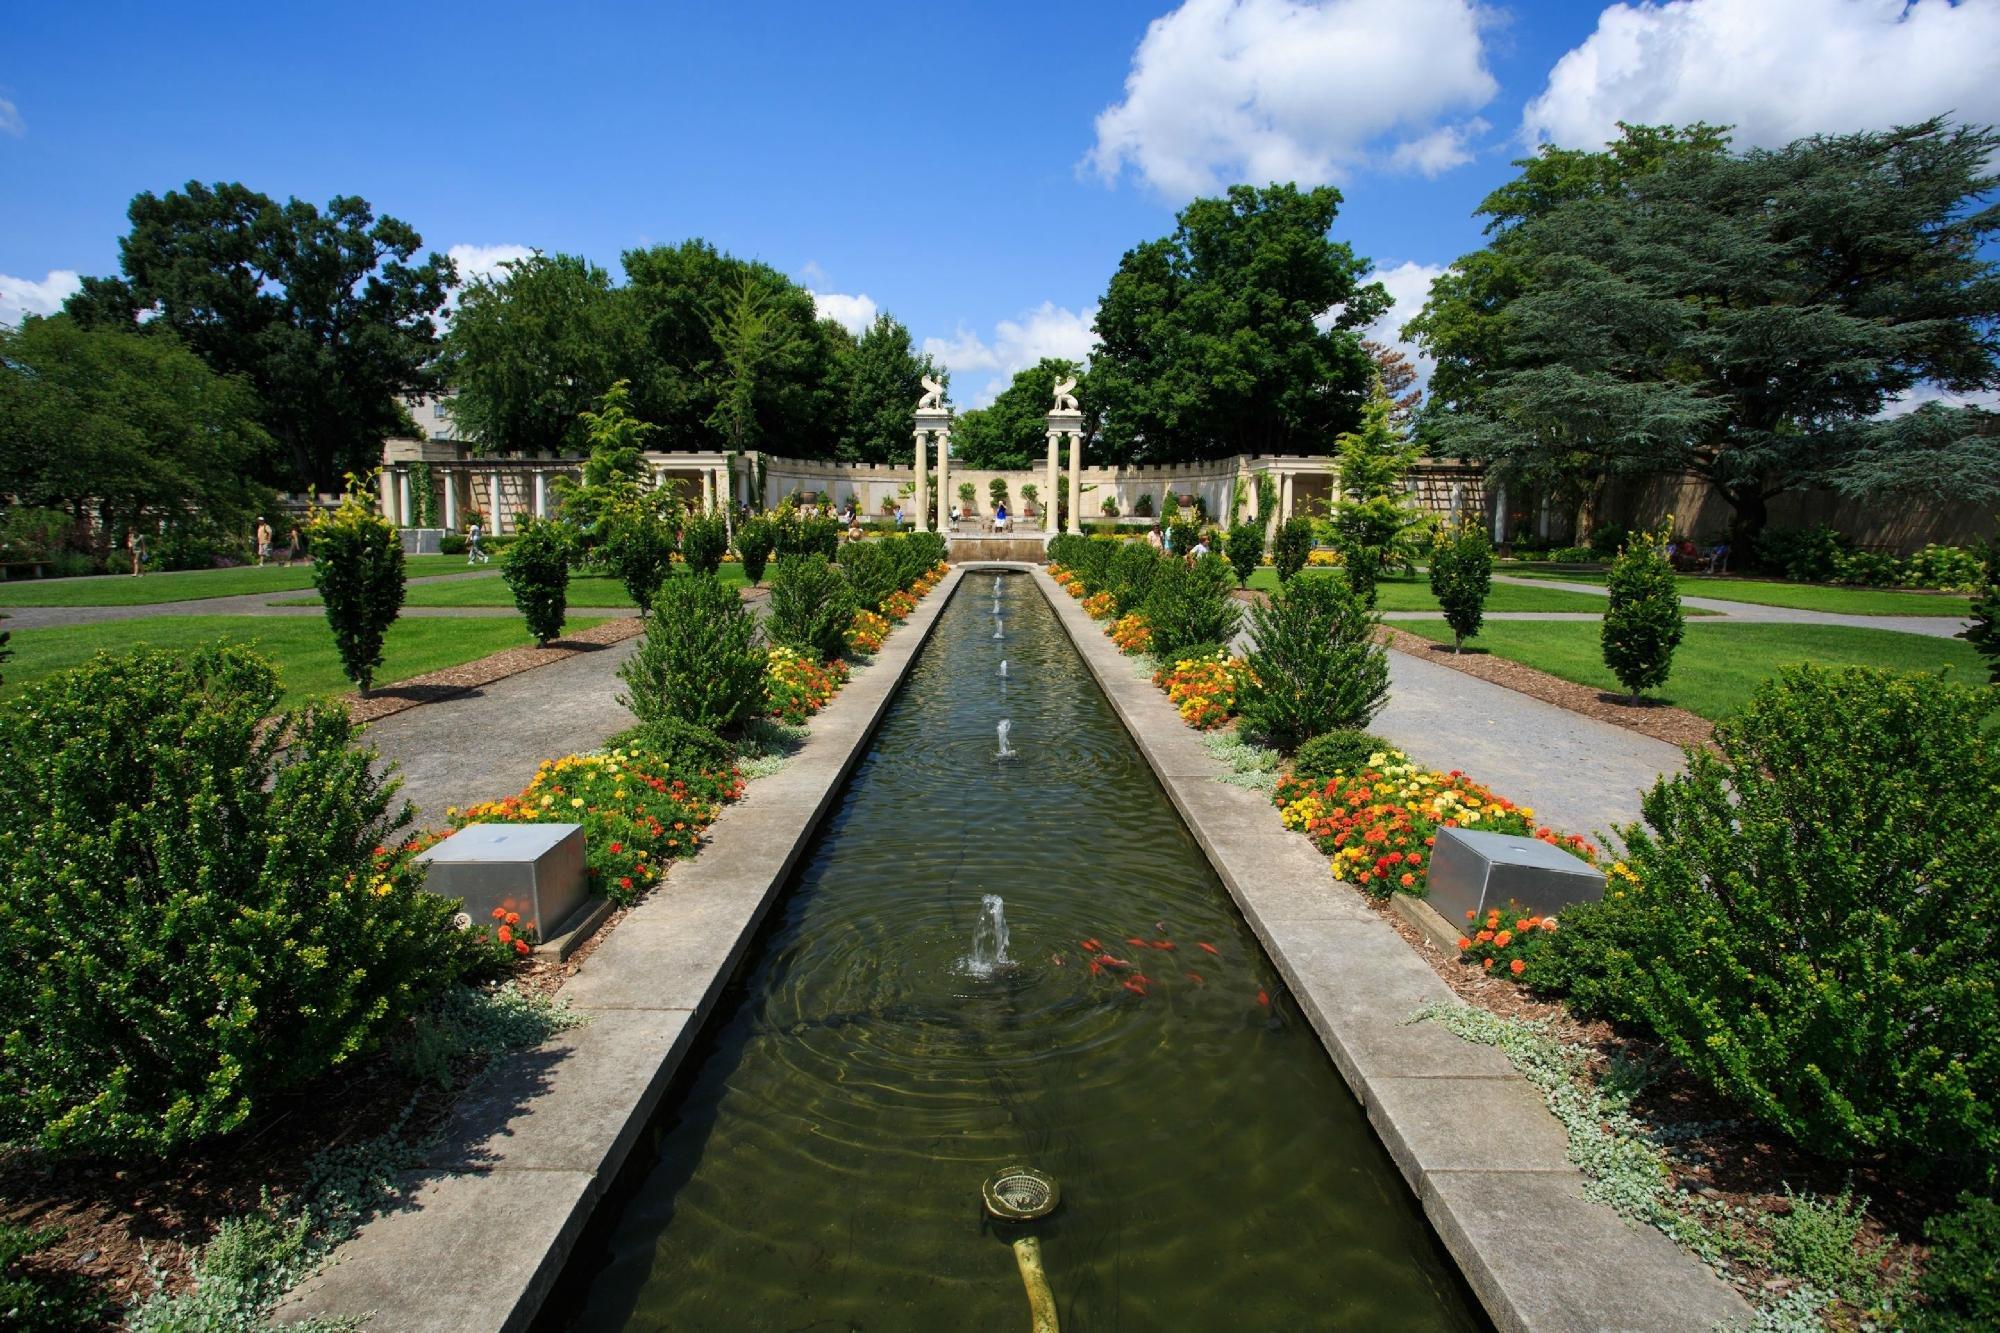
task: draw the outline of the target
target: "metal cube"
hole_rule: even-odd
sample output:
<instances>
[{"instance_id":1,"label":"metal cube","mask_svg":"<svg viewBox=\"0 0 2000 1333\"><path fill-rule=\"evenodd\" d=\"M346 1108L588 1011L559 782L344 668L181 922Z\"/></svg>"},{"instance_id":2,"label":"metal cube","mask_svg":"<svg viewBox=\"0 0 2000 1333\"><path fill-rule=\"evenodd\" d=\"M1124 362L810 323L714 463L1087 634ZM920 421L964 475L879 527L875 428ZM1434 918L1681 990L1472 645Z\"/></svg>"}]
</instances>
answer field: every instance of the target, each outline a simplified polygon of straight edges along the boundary
<instances>
[{"instance_id":1,"label":"metal cube","mask_svg":"<svg viewBox=\"0 0 2000 1333\"><path fill-rule=\"evenodd\" d=\"M1602 900L1606 877L1587 862L1535 838L1455 828L1439 828L1433 848L1428 883L1430 904L1448 922L1458 927L1466 921L1468 912L1481 917L1489 908L1517 906L1537 914L1554 915L1574 903Z\"/></svg>"},{"instance_id":2,"label":"metal cube","mask_svg":"<svg viewBox=\"0 0 2000 1333\"><path fill-rule=\"evenodd\" d=\"M540 938L546 938L581 906L587 896L583 827L575 823L469 824L419 856L426 865L426 889L434 894L461 899L474 925L488 922L495 908L519 913L524 923L532 925Z\"/></svg>"}]
</instances>

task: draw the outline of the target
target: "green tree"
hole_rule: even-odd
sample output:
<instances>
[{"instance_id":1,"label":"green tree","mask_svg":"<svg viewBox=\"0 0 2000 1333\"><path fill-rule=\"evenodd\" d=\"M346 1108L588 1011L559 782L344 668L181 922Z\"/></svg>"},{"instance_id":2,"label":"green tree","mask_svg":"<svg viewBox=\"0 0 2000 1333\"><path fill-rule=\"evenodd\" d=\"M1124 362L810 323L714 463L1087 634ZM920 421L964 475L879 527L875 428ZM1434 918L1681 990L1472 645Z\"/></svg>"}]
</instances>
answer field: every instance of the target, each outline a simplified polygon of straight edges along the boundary
<instances>
[{"instance_id":1,"label":"green tree","mask_svg":"<svg viewBox=\"0 0 2000 1333\"><path fill-rule=\"evenodd\" d=\"M718 350L717 402L707 421L732 451L744 452L762 444L759 402L765 376L776 374L808 354L809 336L787 314L784 304L747 276L730 289L711 318L711 333Z\"/></svg>"},{"instance_id":2,"label":"green tree","mask_svg":"<svg viewBox=\"0 0 2000 1333\"><path fill-rule=\"evenodd\" d=\"M503 264L499 276L476 278L463 289L443 344L444 369L454 390L451 417L462 436L491 452L579 452L589 445L584 415L613 385L633 372L639 351L630 303L605 270L578 256L537 254Z\"/></svg>"},{"instance_id":3,"label":"green tree","mask_svg":"<svg viewBox=\"0 0 2000 1333\"><path fill-rule=\"evenodd\" d=\"M1655 534L1637 534L1617 557L1608 576L1609 601L1600 632L1604 662L1629 691L1635 704L1643 690L1663 684L1670 674L1673 654L1686 631L1675 574L1662 552L1669 539L1671 523Z\"/></svg>"},{"instance_id":4,"label":"green tree","mask_svg":"<svg viewBox=\"0 0 2000 1333\"><path fill-rule=\"evenodd\" d=\"M271 444L259 423L256 397L242 378L218 376L171 333L84 329L68 316L28 319L18 328L0 327L0 491L18 506L64 510L82 529L94 518L107 544L116 544L129 529L151 532L196 523L241 533L270 498L252 479Z\"/></svg>"},{"instance_id":5,"label":"green tree","mask_svg":"<svg viewBox=\"0 0 2000 1333\"><path fill-rule=\"evenodd\" d=\"M1363 409L1361 427L1336 437L1340 499L1333 514L1333 525L1344 557L1350 584L1372 606L1376 576L1382 564L1391 562L1413 569L1413 556L1425 543L1431 521L1404 487L1403 479L1421 451L1397 432L1393 423L1395 404L1377 375Z\"/></svg>"},{"instance_id":6,"label":"green tree","mask_svg":"<svg viewBox=\"0 0 2000 1333\"><path fill-rule=\"evenodd\" d=\"M576 551L573 530L560 519L540 519L526 515L515 540L502 553L502 575L537 644L545 645L560 635L566 617L567 591L571 561Z\"/></svg>"},{"instance_id":7,"label":"green tree","mask_svg":"<svg viewBox=\"0 0 2000 1333\"><path fill-rule=\"evenodd\" d=\"M1080 380L1077 392L1080 406L1086 401L1088 376L1073 361L1047 357L1015 373L1008 387L986 407L960 413L953 425L953 456L963 467L985 469L1029 469L1041 467L1046 461L1047 415L1053 401L1053 386L1059 379L1075 376Z\"/></svg>"},{"instance_id":8,"label":"green tree","mask_svg":"<svg viewBox=\"0 0 2000 1333\"><path fill-rule=\"evenodd\" d=\"M1417 411L1423 397L1423 391L1417 384L1418 374L1407 355L1396 348L1364 338L1362 344L1372 361L1383 390L1391 402L1390 425L1396 434L1408 438L1414 429Z\"/></svg>"},{"instance_id":9,"label":"green tree","mask_svg":"<svg viewBox=\"0 0 2000 1333\"><path fill-rule=\"evenodd\" d=\"M840 371L845 399L844 425L834 456L843 461L908 464L913 452L911 409L923 392L921 380L925 374L948 383L948 376L936 366L929 354L915 352L909 329L884 312L840 356Z\"/></svg>"},{"instance_id":10,"label":"green tree","mask_svg":"<svg viewBox=\"0 0 2000 1333\"><path fill-rule=\"evenodd\" d=\"M1228 530L1225 546L1227 557L1241 587L1247 586L1247 580L1262 560L1264 542L1262 526L1253 522L1239 522Z\"/></svg>"},{"instance_id":11,"label":"green tree","mask_svg":"<svg viewBox=\"0 0 2000 1333\"><path fill-rule=\"evenodd\" d=\"M1465 517L1453 528L1440 527L1434 534L1429 566L1429 584L1454 635L1454 651L1461 652L1465 639L1477 636L1483 622L1483 609L1491 588L1493 551L1483 525L1476 518Z\"/></svg>"},{"instance_id":12,"label":"green tree","mask_svg":"<svg viewBox=\"0 0 2000 1333\"><path fill-rule=\"evenodd\" d=\"M1272 554L1275 571L1281 584L1287 584L1305 567L1314 543L1313 521L1303 516L1296 516L1278 525L1272 544Z\"/></svg>"},{"instance_id":13,"label":"green tree","mask_svg":"<svg viewBox=\"0 0 2000 1333\"><path fill-rule=\"evenodd\" d=\"M1099 306L1090 376L1102 456L1117 462L1172 463L1252 453L1320 454L1330 436L1357 425L1371 366L1357 332L1387 309L1390 298L1380 284L1364 282L1370 264L1328 236L1342 198L1336 189L1274 185L1264 189L1233 185L1224 199L1198 199L1180 211L1173 236L1140 244L1124 256Z\"/></svg>"},{"instance_id":14,"label":"green tree","mask_svg":"<svg viewBox=\"0 0 2000 1333\"><path fill-rule=\"evenodd\" d=\"M405 562L399 532L371 507L361 482L351 477L349 488L336 510L319 515L311 525L312 573L345 673L365 697L370 692L374 672L382 665L385 634L399 614L405 595Z\"/></svg>"},{"instance_id":15,"label":"green tree","mask_svg":"<svg viewBox=\"0 0 2000 1333\"><path fill-rule=\"evenodd\" d=\"M1244 692L1239 708L1251 729L1288 753L1312 737L1337 729L1363 729L1387 700L1389 689L1388 653L1373 637L1378 621L1358 597L1337 579L1314 578L1290 580L1270 602L1252 607L1250 637L1255 645L1248 660L1257 684Z\"/></svg>"},{"instance_id":16,"label":"green tree","mask_svg":"<svg viewBox=\"0 0 2000 1333\"><path fill-rule=\"evenodd\" d=\"M435 253L413 263L423 241L413 227L393 217L377 217L366 199L337 195L324 210L294 198L280 204L239 184L190 182L180 192L136 195L127 211L132 230L120 241L121 278L89 278L66 308L89 327L143 328L169 329L219 374L243 376L257 392L264 426L281 451L261 480L330 487L345 473L374 467L385 437L407 426L398 395L431 392L437 385L437 317L457 276L451 260Z\"/></svg>"},{"instance_id":17,"label":"green tree","mask_svg":"<svg viewBox=\"0 0 2000 1333\"><path fill-rule=\"evenodd\" d=\"M1968 641L1987 660L1991 683L2000 684L2000 535L1987 540L1981 579L1970 607L1970 622L1958 636Z\"/></svg>"},{"instance_id":18,"label":"green tree","mask_svg":"<svg viewBox=\"0 0 2000 1333\"><path fill-rule=\"evenodd\" d=\"M1425 427L1434 450L1470 455L1531 480L1587 488L1602 475L1687 472L1706 479L1735 511L1736 542L1745 548L1765 526L1770 499L1806 486L1829 485L1860 495L1903 489L1966 497L2000 495L2000 449L1989 413L1931 405L1899 417L1883 410L1923 383L1969 391L2000 385L1989 329L2000 312L2000 268L1984 253L2000 224L2000 208L1980 205L2000 181L1991 171L2000 133L1934 121L1891 131L1807 138L1780 149L1727 153L1711 129L1626 131L1643 142L1634 151L1539 161L1486 205L1498 232L1487 253L1461 261L1410 328L1440 362Z\"/></svg>"},{"instance_id":19,"label":"green tree","mask_svg":"<svg viewBox=\"0 0 2000 1333\"><path fill-rule=\"evenodd\" d=\"M634 415L630 409L630 382L620 379L603 392L597 409L580 412L581 431L590 451L581 469L580 481L562 476L553 483L561 515L578 527L587 546L595 546L606 538L605 521L617 510L640 502L648 493L651 475L642 454L658 428Z\"/></svg>"},{"instance_id":20,"label":"green tree","mask_svg":"<svg viewBox=\"0 0 2000 1333\"><path fill-rule=\"evenodd\" d=\"M621 666L619 674L629 689L624 701L647 732L672 734L674 722L720 735L733 735L761 711L765 696L764 677L769 658L758 640L757 620L740 598L709 572L675 579L661 592L660 613L652 619L636 652Z\"/></svg>"}]
</instances>

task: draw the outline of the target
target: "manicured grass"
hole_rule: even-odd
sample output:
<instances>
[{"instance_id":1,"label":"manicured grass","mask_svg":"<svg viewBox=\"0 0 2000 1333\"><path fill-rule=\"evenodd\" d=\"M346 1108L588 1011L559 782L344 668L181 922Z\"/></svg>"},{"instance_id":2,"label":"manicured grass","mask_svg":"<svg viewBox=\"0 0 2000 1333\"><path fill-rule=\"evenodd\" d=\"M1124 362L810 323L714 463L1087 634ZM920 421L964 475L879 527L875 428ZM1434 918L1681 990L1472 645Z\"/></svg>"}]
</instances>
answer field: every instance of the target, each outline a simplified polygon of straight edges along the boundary
<instances>
[{"instance_id":1,"label":"manicured grass","mask_svg":"<svg viewBox=\"0 0 2000 1333\"><path fill-rule=\"evenodd\" d=\"M308 589L314 585L309 564L153 573L135 579L128 574L53 580L11 580L0 584L0 607L127 606ZM406 571L409 578L467 572L463 556L407 556Z\"/></svg>"},{"instance_id":2,"label":"manicured grass","mask_svg":"<svg viewBox=\"0 0 2000 1333\"><path fill-rule=\"evenodd\" d=\"M494 577L458 580L445 583L414 586L407 589L405 605L415 607L513 607L514 600L505 580ZM568 590L568 604L577 607L624 608L634 604L620 581L608 575L572 573ZM747 582L739 565L725 563L717 573L726 587L743 587ZM318 605L317 598L302 598L282 603L286 605Z\"/></svg>"},{"instance_id":3,"label":"manicured grass","mask_svg":"<svg viewBox=\"0 0 2000 1333\"><path fill-rule=\"evenodd\" d=\"M81 664L100 650L122 651L142 644L163 649L185 648L224 639L249 645L278 664L289 702L345 692L353 688L341 672L331 633L323 620L317 617L163 616L82 626L14 631L10 644L16 655L0 667L5 679L0 698L11 696L49 674ZM401 619L388 631L384 663L375 683L380 686L532 643L519 619ZM587 619L570 621L565 629L578 630L602 622Z\"/></svg>"},{"instance_id":4,"label":"manicured grass","mask_svg":"<svg viewBox=\"0 0 2000 1333\"><path fill-rule=\"evenodd\" d=\"M1493 584L1485 609L1490 612L1569 612L1602 613L1606 600L1591 594L1497 583ZM1438 603L1430 591L1427 575L1385 577L1377 583L1377 609L1383 611L1439 611ZM1247 587L1273 593L1279 586L1274 568L1264 567L1253 572ZM1309 569L1301 572L1301 577L1338 576L1339 570Z\"/></svg>"},{"instance_id":5,"label":"manicured grass","mask_svg":"<svg viewBox=\"0 0 2000 1333\"><path fill-rule=\"evenodd\" d=\"M1963 595L1913 590L1857 588L1682 574L1678 579L1681 595L1817 611L1859 615L1899 615L1963 617L1969 614L1969 599ZM1608 576L1600 572L1571 573L1522 567L1504 567L1494 572L1512 577L1604 585Z\"/></svg>"},{"instance_id":6,"label":"manicured grass","mask_svg":"<svg viewBox=\"0 0 2000 1333\"><path fill-rule=\"evenodd\" d=\"M1952 670L1954 680L1977 685L1987 680L1983 659L1964 641L1885 630L1827 625L1690 623L1665 687L1648 695L1715 720L1745 703L1757 684L1785 665L1803 661L1824 665L1859 665L1906 671ZM1569 680L1622 695L1625 691L1602 661L1599 625L1586 622L1515 622L1488 622L1467 650L1482 649ZM1442 642L1450 642L1448 627L1412 621L1396 627Z\"/></svg>"}]
</instances>

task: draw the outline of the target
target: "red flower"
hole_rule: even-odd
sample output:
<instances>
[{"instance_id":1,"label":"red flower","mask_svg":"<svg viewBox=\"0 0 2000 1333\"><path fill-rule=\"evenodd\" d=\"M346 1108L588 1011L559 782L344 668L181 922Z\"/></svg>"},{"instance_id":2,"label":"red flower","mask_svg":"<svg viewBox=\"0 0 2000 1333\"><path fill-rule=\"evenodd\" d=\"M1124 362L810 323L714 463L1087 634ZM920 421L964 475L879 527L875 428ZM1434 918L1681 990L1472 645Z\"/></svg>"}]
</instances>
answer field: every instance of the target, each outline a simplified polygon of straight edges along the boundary
<instances>
[{"instance_id":1,"label":"red flower","mask_svg":"<svg viewBox=\"0 0 2000 1333\"><path fill-rule=\"evenodd\" d=\"M1520 975L1525 969L1525 962L1519 958L1515 958L1509 963L1510 971L1516 976Z\"/></svg>"}]
</instances>

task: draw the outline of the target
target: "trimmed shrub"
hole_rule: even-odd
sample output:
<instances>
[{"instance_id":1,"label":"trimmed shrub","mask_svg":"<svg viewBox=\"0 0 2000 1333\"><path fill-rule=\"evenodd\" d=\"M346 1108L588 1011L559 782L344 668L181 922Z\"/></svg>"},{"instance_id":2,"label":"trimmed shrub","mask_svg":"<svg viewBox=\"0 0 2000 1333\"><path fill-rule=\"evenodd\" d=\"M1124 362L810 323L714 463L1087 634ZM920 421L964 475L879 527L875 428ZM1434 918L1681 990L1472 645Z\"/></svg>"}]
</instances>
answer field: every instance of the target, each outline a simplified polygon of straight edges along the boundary
<instances>
[{"instance_id":1,"label":"trimmed shrub","mask_svg":"<svg viewBox=\"0 0 2000 1333\"><path fill-rule=\"evenodd\" d=\"M689 569L694 573L712 575L716 573L728 548L728 533L726 520L720 512L691 513L684 520L681 531L680 552Z\"/></svg>"},{"instance_id":2,"label":"trimmed shrub","mask_svg":"<svg viewBox=\"0 0 2000 1333\"><path fill-rule=\"evenodd\" d=\"M1802 582L1831 582L1837 577L1841 560L1852 550L1852 540L1834 528L1823 524L1799 529L1767 527L1754 539L1753 550L1757 565L1779 572L1787 579ZM1644 534L1634 533L1635 540L1648 540ZM1650 538L1656 546L1664 537Z\"/></svg>"},{"instance_id":3,"label":"trimmed shrub","mask_svg":"<svg viewBox=\"0 0 2000 1333\"><path fill-rule=\"evenodd\" d=\"M717 734L732 734L763 709L766 654L758 643L756 620L737 594L712 574L692 574L671 579L660 589L656 613L635 653L619 669L629 692L623 701L644 728L668 717Z\"/></svg>"},{"instance_id":4,"label":"trimmed shrub","mask_svg":"<svg viewBox=\"0 0 2000 1333\"><path fill-rule=\"evenodd\" d=\"M1980 548L1927 545L1904 560L1900 583L1907 587L1965 592L1976 591L1981 582L1986 564L1985 552Z\"/></svg>"},{"instance_id":5,"label":"trimmed shrub","mask_svg":"<svg viewBox=\"0 0 2000 1333\"><path fill-rule=\"evenodd\" d=\"M807 516L800 512L782 513L774 522L776 533L775 552L779 558L804 555L816 556L825 561L832 561L836 556L843 529L835 518L828 516Z\"/></svg>"},{"instance_id":6,"label":"trimmed shrub","mask_svg":"<svg viewBox=\"0 0 2000 1333\"><path fill-rule=\"evenodd\" d=\"M1076 549L1073 570L1082 580L1087 595L1109 591L1111 562L1121 543L1085 537Z\"/></svg>"},{"instance_id":7,"label":"trimmed shrub","mask_svg":"<svg viewBox=\"0 0 2000 1333\"><path fill-rule=\"evenodd\" d=\"M777 540L776 526L771 520L759 517L746 520L736 529L737 551L746 577L753 586L761 582Z\"/></svg>"},{"instance_id":8,"label":"trimmed shrub","mask_svg":"<svg viewBox=\"0 0 2000 1333\"><path fill-rule=\"evenodd\" d=\"M1144 615L1151 632L1151 650L1158 661L1171 663L1193 646L1228 643L1240 627L1240 607L1230 594L1231 575L1226 560L1214 554L1190 563L1171 558L1160 562L1144 605Z\"/></svg>"},{"instance_id":9,"label":"trimmed shrub","mask_svg":"<svg viewBox=\"0 0 2000 1333\"><path fill-rule=\"evenodd\" d=\"M1967 1193L1958 1196L1959 1210L1930 1219L1924 1233L1931 1250L1919 1287L1926 1300L1910 1326L1922 1333L1968 1333L2000 1327L2000 1202Z\"/></svg>"},{"instance_id":10,"label":"trimmed shrub","mask_svg":"<svg viewBox=\"0 0 2000 1333\"><path fill-rule=\"evenodd\" d=\"M1293 776L1318 786L1338 774L1352 774L1365 766L1371 755L1392 752L1397 747L1382 738L1358 729L1338 728L1312 737L1299 745L1294 758Z\"/></svg>"},{"instance_id":11,"label":"trimmed shrub","mask_svg":"<svg viewBox=\"0 0 2000 1333\"><path fill-rule=\"evenodd\" d=\"M1121 614L1128 614L1142 607L1165 557L1144 542L1126 542L1118 545L1112 555L1108 571L1108 590L1113 597Z\"/></svg>"},{"instance_id":12,"label":"trimmed shrub","mask_svg":"<svg viewBox=\"0 0 2000 1333\"><path fill-rule=\"evenodd\" d=\"M894 554L872 542L858 541L846 543L839 551L839 567L853 593L857 606L872 611L878 609L884 600L901 587L900 570Z\"/></svg>"},{"instance_id":13,"label":"trimmed shrub","mask_svg":"<svg viewBox=\"0 0 2000 1333\"><path fill-rule=\"evenodd\" d=\"M1168 523L1164 534L1166 550L1173 555L1186 557L1200 540L1201 528L1200 523L1192 519L1177 520Z\"/></svg>"},{"instance_id":14,"label":"trimmed shrub","mask_svg":"<svg viewBox=\"0 0 2000 1333\"><path fill-rule=\"evenodd\" d=\"M2000 823L1992 815L2000 758L1983 727L1992 695L1930 675L1797 665L1763 684L1743 711L1716 726L1719 756L1690 748L1687 773L1660 781L1642 800L1645 824L1626 830L1626 856L1582 939L1570 930L1580 912L1565 913L1550 984L1577 986L1646 1023L1695 1074L1817 1153L1834 1158L1908 1152L1993 1166L2000 1152L2000 886Z\"/></svg>"},{"instance_id":15,"label":"trimmed shrub","mask_svg":"<svg viewBox=\"0 0 2000 1333\"><path fill-rule=\"evenodd\" d=\"M1074 569L1080 550L1085 548L1089 540L1079 534L1058 533L1048 543L1047 554L1050 562L1070 569Z\"/></svg>"},{"instance_id":16,"label":"trimmed shrub","mask_svg":"<svg viewBox=\"0 0 2000 1333\"><path fill-rule=\"evenodd\" d=\"M719 773L731 771L737 757L736 747L712 731L676 716L662 715L629 733L636 742L657 756L665 767L676 772L701 773ZM760 709L762 692L760 679Z\"/></svg>"},{"instance_id":17,"label":"trimmed shrub","mask_svg":"<svg viewBox=\"0 0 2000 1333\"><path fill-rule=\"evenodd\" d=\"M1238 711L1252 729L1280 750L1290 752L1310 738L1335 730L1364 728L1388 698L1388 652L1371 637L1379 621L1339 579L1318 577L1290 582L1268 604L1252 608L1250 666L1256 681L1239 699Z\"/></svg>"},{"instance_id":18,"label":"trimmed shrub","mask_svg":"<svg viewBox=\"0 0 2000 1333\"><path fill-rule=\"evenodd\" d=\"M1207 662L1229 657L1229 653L1226 645L1219 642L1203 642L1187 644L1176 649L1171 660L1161 658L1161 667L1170 668L1182 661L1200 661Z\"/></svg>"},{"instance_id":19,"label":"trimmed shrub","mask_svg":"<svg viewBox=\"0 0 2000 1333\"><path fill-rule=\"evenodd\" d=\"M1273 562L1280 584L1287 584L1305 566L1314 544L1314 531L1312 521L1304 516L1297 516L1278 525L1271 546Z\"/></svg>"},{"instance_id":20,"label":"trimmed shrub","mask_svg":"<svg viewBox=\"0 0 2000 1333\"><path fill-rule=\"evenodd\" d=\"M914 559L918 561L920 572L925 572L947 561L948 546L944 537L937 532L912 532L905 539Z\"/></svg>"},{"instance_id":21,"label":"trimmed shrub","mask_svg":"<svg viewBox=\"0 0 2000 1333\"><path fill-rule=\"evenodd\" d=\"M573 531L564 521L524 516L517 540L502 555L502 576L537 643L545 645L560 634L566 617L567 586L575 547Z\"/></svg>"},{"instance_id":22,"label":"trimmed shrub","mask_svg":"<svg viewBox=\"0 0 2000 1333\"><path fill-rule=\"evenodd\" d=\"M1461 653L1464 639L1477 636L1483 622L1483 609L1491 587L1493 552L1482 523L1463 521L1454 529L1439 528L1434 536L1429 568L1429 586L1455 636L1454 650Z\"/></svg>"},{"instance_id":23,"label":"trimmed shrub","mask_svg":"<svg viewBox=\"0 0 2000 1333\"><path fill-rule=\"evenodd\" d=\"M448 532L441 535L439 541L440 555L466 555L469 543L468 538L465 534Z\"/></svg>"},{"instance_id":24,"label":"trimmed shrub","mask_svg":"<svg viewBox=\"0 0 2000 1333\"><path fill-rule=\"evenodd\" d=\"M856 608L853 590L837 568L815 555L788 555L780 558L771 582L770 609L765 631L773 643L792 649L815 662L828 662L841 656L845 648L845 634Z\"/></svg>"},{"instance_id":25,"label":"trimmed shrub","mask_svg":"<svg viewBox=\"0 0 2000 1333\"><path fill-rule=\"evenodd\" d=\"M1243 587L1262 560L1264 544L1262 526L1253 522L1240 522L1229 528L1225 547L1228 560L1237 577L1239 587Z\"/></svg>"},{"instance_id":26,"label":"trimmed shrub","mask_svg":"<svg viewBox=\"0 0 2000 1333\"><path fill-rule=\"evenodd\" d=\"M1969 625L1958 636L1968 641L1987 660L1990 682L2000 685L2000 536L1987 543L1982 577L1971 604Z\"/></svg>"},{"instance_id":27,"label":"trimmed shrub","mask_svg":"<svg viewBox=\"0 0 2000 1333\"><path fill-rule=\"evenodd\" d=\"M604 519L600 527L601 539L599 554L601 562L623 585L643 616L649 614L659 590L670 575L675 546L672 528L649 504L638 502L621 505Z\"/></svg>"},{"instance_id":28,"label":"trimmed shrub","mask_svg":"<svg viewBox=\"0 0 2000 1333\"><path fill-rule=\"evenodd\" d=\"M391 1029L456 976L452 902L424 892L420 868L393 847L411 812L392 807L393 781L372 772L373 753L351 746L357 728L340 706L316 702L267 722L282 696L274 667L238 646L107 655L36 684L0 713L0 879L8 886L0 905L0 1010L7 1028L0 1042L0 1132L57 1151L133 1156L166 1153L241 1127L264 1098L304 1084L373 1050Z\"/></svg>"},{"instance_id":29,"label":"trimmed shrub","mask_svg":"<svg viewBox=\"0 0 2000 1333\"><path fill-rule=\"evenodd\" d=\"M1631 540L1632 532L1627 526L1620 524L1606 524L1593 529L1588 540L1588 546L1593 558L1609 558L1614 556Z\"/></svg>"},{"instance_id":30,"label":"trimmed shrub","mask_svg":"<svg viewBox=\"0 0 2000 1333\"><path fill-rule=\"evenodd\" d=\"M370 508L357 490L351 488L335 511L321 514L312 525L312 543L315 555L312 571L346 676L366 695L383 660L383 644L387 629L396 620L405 597L405 563L398 530Z\"/></svg>"},{"instance_id":31,"label":"trimmed shrub","mask_svg":"<svg viewBox=\"0 0 2000 1333\"><path fill-rule=\"evenodd\" d=\"M1383 557L1383 549L1377 546L1361 545L1349 541L1340 545L1342 575L1349 589L1364 608L1373 609L1377 596L1377 583Z\"/></svg>"},{"instance_id":32,"label":"trimmed shrub","mask_svg":"<svg viewBox=\"0 0 2000 1333\"><path fill-rule=\"evenodd\" d=\"M1601 629L1602 656L1608 668L1625 686L1635 704L1643 690L1664 684L1670 674L1673 655L1686 630L1676 578L1669 562L1658 553L1665 534L1655 538L1642 537L1619 554L1608 576L1609 601Z\"/></svg>"},{"instance_id":33,"label":"trimmed shrub","mask_svg":"<svg viewBox=\"0 0 2000 1333\"><path fill-rule=\"evenodd\" d=\"M894 586L892 591L908 588L922 576L927 567L920 564L922 556L902 535L891 534L878 539L873 543L888 559L893 572Z\"/></svg>"}]
</instances>

